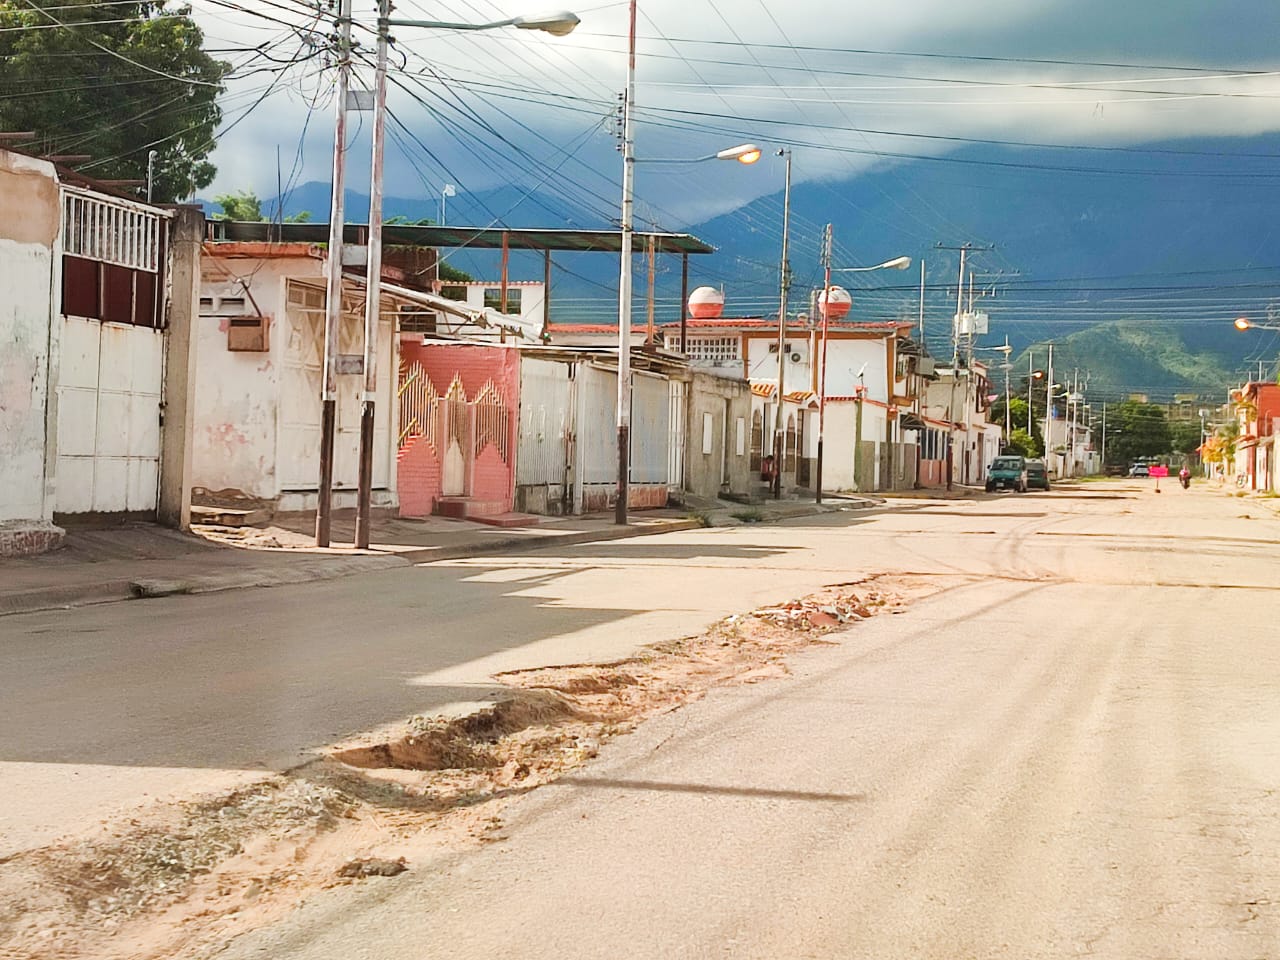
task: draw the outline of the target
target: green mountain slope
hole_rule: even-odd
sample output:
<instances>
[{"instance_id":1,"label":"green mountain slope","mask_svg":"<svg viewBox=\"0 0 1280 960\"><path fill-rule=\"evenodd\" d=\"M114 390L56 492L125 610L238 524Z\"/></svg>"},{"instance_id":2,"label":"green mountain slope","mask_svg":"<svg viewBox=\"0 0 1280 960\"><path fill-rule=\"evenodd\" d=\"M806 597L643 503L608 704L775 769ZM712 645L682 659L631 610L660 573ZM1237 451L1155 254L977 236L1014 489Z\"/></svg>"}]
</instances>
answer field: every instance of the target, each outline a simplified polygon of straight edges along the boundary
<instances>
[{"instance_id":1,"label":"green mountain slope","mask_svg":"<svg viewBox=\"0 0 1280 960\"><path fill-rule=\"evenodd\" d=\"M1231 331L1224 332L1222 343L1188 345L1177 325L1133 320L1104 322L1055 340L1053 354L1054 380L1066 384L1078 368L1082 382L1087 373L1089 394L1103 398L1138 393L1150 394L1152 400L1166 400L1176 393L1192 393L1218 397L1237 380L1238 345L1226 339ZM1039 343L1030 348L1033 367L1043 369L1048 365L1047 344ZM1028 366L1028 351L1015 359L1012 374L1019 381L1025 377Z\"/></svg>"}]
</instances>

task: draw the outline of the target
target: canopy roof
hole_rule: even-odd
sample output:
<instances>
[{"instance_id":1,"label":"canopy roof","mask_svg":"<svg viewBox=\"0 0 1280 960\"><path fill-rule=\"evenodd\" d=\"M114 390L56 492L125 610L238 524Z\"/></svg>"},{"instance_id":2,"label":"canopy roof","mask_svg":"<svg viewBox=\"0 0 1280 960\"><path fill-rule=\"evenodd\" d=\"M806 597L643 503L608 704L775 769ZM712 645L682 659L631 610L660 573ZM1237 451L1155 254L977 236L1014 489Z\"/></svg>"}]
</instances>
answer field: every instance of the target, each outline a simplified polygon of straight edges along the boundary
<instances>
[{"instance_id":1,"label":"canopy roof","mask_svg":"<svg viewBox=\"0 0 1280 960\"><path fill-rule=\"evenodd\" d=\"M523 229L494 227L430 226L395 224L383 227L383 243L389 245L442 248L502 249L505 239L507 248L559 252L621 252L621 230ZM274 223L212 220L208 225L208 238L217 241L266 241L296 243L328 243L330 226L324 223ZM716 249L690 234L634 232L634 247L637 253L645 250L652 237L656 253L709 254ZM354 244L366 243L368 225L347 223L344 227L344 242Z\"/></svg>"}]
</instances>

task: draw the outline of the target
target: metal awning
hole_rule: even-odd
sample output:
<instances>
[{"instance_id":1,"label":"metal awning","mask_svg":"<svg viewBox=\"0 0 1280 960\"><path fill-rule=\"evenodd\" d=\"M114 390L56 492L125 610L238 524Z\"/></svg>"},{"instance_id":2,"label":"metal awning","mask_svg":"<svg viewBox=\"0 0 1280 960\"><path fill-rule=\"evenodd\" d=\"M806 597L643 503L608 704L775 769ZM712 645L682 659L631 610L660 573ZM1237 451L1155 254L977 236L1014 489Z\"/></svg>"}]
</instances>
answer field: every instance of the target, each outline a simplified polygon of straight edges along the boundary
<instances>
[{"instance_id":1,"label":"metal awning","mask_svg":"<svg viewBox=\"0 0 1280 960\"><path fill-rule=\"evenodd\" d=\"M434 294L401 286L384 280L380 285L381 293L391 299L437 311L462 319L481 328L509 334L534 342L541 341L541 331L537 324L520 317L505 314L487 307L478 308ZM364 289L368 285L364 276L348 273L343 276L344 283ZM325 289L323 280L296 278L291 282L321 290Z\"/></svg>"},{"instance_id":2,"label":"metal awning","mask_svg":"<svg viewBox=\"0 0 1280 960\"><path fill-rule=\"evenodd\" d=\"M412 246L436 248L519 249L549 252L621 252L621 230L525 229L493 227L394 225L383 226L383 244L391 246ZM324 223L282 223L209 220L207 229L209 241L229 241L290 242L328 244L330 227ZM638 231L633 234L636 253L643 251L652 239L657 253L690 255L714 253L716 248L689 234ZM344 227L344 244L361 245L367 242L368 225L347 223Z\"/></svg>"}]
</instances>

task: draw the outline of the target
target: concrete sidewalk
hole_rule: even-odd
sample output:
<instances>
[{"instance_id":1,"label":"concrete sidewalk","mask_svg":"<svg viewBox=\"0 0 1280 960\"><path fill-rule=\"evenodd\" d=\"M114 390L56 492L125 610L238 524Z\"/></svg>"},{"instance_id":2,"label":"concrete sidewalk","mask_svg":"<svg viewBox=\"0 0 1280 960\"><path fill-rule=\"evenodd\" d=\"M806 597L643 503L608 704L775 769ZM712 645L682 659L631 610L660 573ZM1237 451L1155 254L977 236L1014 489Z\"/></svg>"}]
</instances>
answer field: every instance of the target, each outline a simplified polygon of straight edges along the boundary
<instances>
[{"instance_id":1,"label":"concrete sidewalk","mask_svg":"<svg viewBox=\"0 0 1280 960\"><path fill-rule=\"evenodd\" d=\"M375 520L371 550L359 551L352 546L353 520L335 518L331 548L314 547L309 518L295 518L260 527L194 526L190 535L145 523L129 523L103 528L69 529L65 547L46 555L0 560L0 615L129 599L307 582L436 561L652 535L711 525L721 526L744 522L733 514L749 514L748 521L769 521L869 506L871 501L836 500L821 505L791 500L752 506L724 503L694 512L674 508L634 514L626 527L614 524L612 514L581 517L541 517L535 527L497 528L466 521L433 517L422 521L391 518Z\"/></svg>"}]
</instances>

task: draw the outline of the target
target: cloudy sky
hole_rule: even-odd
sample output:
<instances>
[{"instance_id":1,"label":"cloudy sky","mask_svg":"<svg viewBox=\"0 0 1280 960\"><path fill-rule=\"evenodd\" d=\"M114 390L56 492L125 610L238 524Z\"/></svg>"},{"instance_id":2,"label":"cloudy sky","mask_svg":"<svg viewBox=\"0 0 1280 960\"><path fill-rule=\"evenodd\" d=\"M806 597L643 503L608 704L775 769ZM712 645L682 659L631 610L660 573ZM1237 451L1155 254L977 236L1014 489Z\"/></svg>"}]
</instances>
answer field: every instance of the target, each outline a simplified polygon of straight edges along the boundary
<instances>
[{"instance_id":1,"label":"cloudy sky","mask_svg":"<svg viewBox=\"0 0 1280 960\"><path fill-rule=\"evenodd\" d=\"M1251 0L971 0L900 0L891 4L834 4L827 0L640 0L637 153L642 158L696 157L742 141L794 147L797 180L848 178L874 165L923 163L887 155L940 156L969 147L962 138L1085 146L1137 147L1171 139L1250 135L1280 130L1280 82L1273 47L1280 30L1280 4ZM584 2L581 27L566 39L512 29L472 34L397 28L387 186L389 195L435 197L446 182L472 192L506 184L546 192L601 218L615 215L620 171L611 118L624 83L627 4ZM236 62L263 62L236 49L257 46L277 61L301 60L278 74L255 73L233 83L225 105L229 128L216 152L217 190L251 188L266 197L276 194L277 150L285 183L328 179L332 141L331 76L316 45L332 25L306 0L194 0L210 46ZM680 228L779 190L777 167L707 164L640 166L639 214L668 228ZM398 0L396 17L478 21L546 11L546 5L528 0ZM352 186L367 179L368 132L353 120ZM355 0L357 21L373 25L373 0ZM1133 156L1089 152L1090 163L1128 162ZM368 54L372 35L363 28L356 32Z\"/></svg>"}]
</instances>

